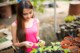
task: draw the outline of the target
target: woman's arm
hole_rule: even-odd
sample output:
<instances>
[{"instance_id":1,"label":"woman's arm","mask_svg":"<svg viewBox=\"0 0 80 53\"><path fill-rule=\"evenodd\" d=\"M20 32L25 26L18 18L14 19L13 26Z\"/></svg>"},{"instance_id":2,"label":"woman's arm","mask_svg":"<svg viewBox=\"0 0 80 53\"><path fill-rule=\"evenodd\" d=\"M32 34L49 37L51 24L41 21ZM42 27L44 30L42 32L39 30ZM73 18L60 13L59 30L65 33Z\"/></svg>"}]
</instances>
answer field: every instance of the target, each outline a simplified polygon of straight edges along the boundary
<instances>
[{"instance_id":1,"label":"woman's arm","mask_svg":"<svg viewBox=\"0 0 80 53\"><path fill-rule=\"evenodd\" d=\"M40 40L39 33L39 28L40 22L37 18L36 20L37 22L38 34L37 32L37 36L38 42Z\"/></svg>"},{"instance_id":2,"label":"woman's arm","mask_svg":"<svg viewBox=\"0 0 80 53\"><path fill-rule=\"evenodd\" d=\"M14 22L11 26L12 39L13 43L14 46L19 47L26 46L28 48L32 47L33 43L32 42L24 41L20 43L19 42L16 35L16 24Z\"/></svg>"},{"instance_id":3,"label":"woman's arm","mask_svg":"<svg viewBox=\"0 0 80 53\"><path fill-rule=\"evenodd\" d=\"M41 43L41 45L45 45L45 41L41 40L39 36L39 33L40 21L37 19L36 18L37 22L38 31L37 35L38 43Z\"/></svg>"},{"instance_id":4,"label":"woman's arm","mask_svg":"<svg viewBox=\"0 0 80 53\"><path fill-rule=\"evenodd\" d=\"M16 32L16 24L14 22L11 26L11 31L12 37L13 45L18 47L25 46L21 43L19 43L18 39L17 41Z\"/></svg>"},{"instance_id":5,"label":"woman's arm","mask_svg":"<svg viewBox=\"0 0 80 53\"><path fill-rule=\"evenodd\" d=\"M40 21L37 19L36 18L38 30L37 37L38 41L40 41L39 33Z\"/></svg>"}]
</instances>

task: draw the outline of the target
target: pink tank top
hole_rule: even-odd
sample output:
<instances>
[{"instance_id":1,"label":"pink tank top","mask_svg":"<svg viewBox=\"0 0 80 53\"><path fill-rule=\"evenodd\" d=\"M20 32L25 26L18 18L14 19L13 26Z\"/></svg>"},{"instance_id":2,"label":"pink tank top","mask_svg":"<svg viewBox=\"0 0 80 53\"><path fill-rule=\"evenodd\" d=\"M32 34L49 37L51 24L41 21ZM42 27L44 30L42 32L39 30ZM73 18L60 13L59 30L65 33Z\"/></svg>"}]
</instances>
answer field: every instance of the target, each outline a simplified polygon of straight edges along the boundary
<instances>
[{"instance_id":1,"label":"pink tank top","mask_svg":"<svg viewBox=\"0 0 80 53\"><path fill-rule=\"evenodd\" d=\"M37 25L37 21L34 17L34 19L32 27L28 28L26 28L26 41L31 41L29 42L37 43L38 42L37 37L38 29ZM32 49L36 48L36 46L32 46L32 48L26 48L26 51L29 53L33 50Z\"/></svg>"}]
</instances>

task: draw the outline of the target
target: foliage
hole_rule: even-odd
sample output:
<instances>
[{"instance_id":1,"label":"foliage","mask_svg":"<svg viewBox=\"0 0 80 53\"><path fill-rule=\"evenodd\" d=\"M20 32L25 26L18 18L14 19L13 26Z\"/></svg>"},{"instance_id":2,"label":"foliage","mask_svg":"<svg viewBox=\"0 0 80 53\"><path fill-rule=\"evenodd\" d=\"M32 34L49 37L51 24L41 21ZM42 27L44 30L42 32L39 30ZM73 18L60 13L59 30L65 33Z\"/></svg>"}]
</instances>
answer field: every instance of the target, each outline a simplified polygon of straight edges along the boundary
<instances>
[{"instance_id":1,"label":"foliage","mask_svg":"<svg viewBox=\"0 0 80 53\"><path fill-rule=\"evenodd\" d=\"M70 50L61 48L60 43L61 42L54 42L56 43L51 42L52 45L50 46L45 46L36 48L38 49L34 49L30 52L33 53L42 53L55 51L64 51L64 53L66 53L70 52Z\"/></svg>"},{"instance_id":2,"label":"foliage","mask_svg":"<svg viewBox=\"0 0 80 53\"><path fill-rule=\"evenodd\" d=\"M42 4L45 0L31 0L31 1L33 5L35 10L40 12L44 12L44 8Z\"/></svg>"},{"instance_id":3,"label":"foliage","mask_svg":"<svg viewBox=\"0 0 80 53\"><path fill-rule=\"evenodd\" d=\"M0 43L2 43L6 41L8 41L8 38L7 40L4 36L3 38L0 38Z\"/></svg>"},{"instance_id":4,"label":"foliage","mask_svg":"<svg viewBox=\"0 0 80 53\"><path fill-rule=\"evenodd\" d=\"M68 16L65 18L65 22L71 22L75 20L75 16Z\"/></svg>"}]
</instances>

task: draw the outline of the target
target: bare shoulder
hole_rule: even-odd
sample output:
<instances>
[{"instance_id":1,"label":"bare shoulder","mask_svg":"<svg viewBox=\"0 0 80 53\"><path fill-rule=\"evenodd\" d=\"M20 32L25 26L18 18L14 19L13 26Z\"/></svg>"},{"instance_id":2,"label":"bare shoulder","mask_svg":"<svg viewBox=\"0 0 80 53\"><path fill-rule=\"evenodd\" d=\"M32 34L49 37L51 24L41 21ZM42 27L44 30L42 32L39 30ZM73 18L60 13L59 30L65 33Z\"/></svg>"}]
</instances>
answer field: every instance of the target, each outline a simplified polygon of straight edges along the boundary
<instances>
[{"instance_id":1,"label":"bare shoulder","mask_svg":"<svg viewBox=\"0 0 80 53\"><path fill-rule=\"evenodd\" d=\"M13 22L11 25L12 29L14 27L16 27L16 22Z\"/></svg>"},{"instance_id":2,"label":"bare shoulder","mask_svg":"<svg viewBox=\"0 0 80 53\"><path fill-rule=\"evenodd\" d=\"M36 19L37 23L40 23L39 19L37 17Z\"/></svg>"},{"instance_id":3,"label":"bare shoulder","mask_svg":"<svg viewBox=\"0 0 80 53\"><path fill-rule=\"evenodd\" d=\"M16 24L14 21L11 26L11 30L12 36L15 36L16 34L16 27L17 29Z\"/></svg>"}]
</instances>

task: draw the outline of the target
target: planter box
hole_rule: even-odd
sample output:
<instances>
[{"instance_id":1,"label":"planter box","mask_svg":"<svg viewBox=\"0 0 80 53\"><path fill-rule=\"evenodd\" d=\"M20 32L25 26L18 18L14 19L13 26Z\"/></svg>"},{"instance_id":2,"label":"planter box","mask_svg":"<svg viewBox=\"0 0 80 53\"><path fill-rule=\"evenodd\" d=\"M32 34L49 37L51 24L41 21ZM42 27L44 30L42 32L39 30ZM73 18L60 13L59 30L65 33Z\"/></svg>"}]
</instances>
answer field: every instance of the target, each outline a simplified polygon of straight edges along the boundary
<instances>
[{"instance_id":1,"label":"planter box","mask_svg":"<svg viewBox=\"0 0 80 53\"><path fill-rule=\"evenodd\" d=\"M7 17L12 16L11 6L9 5L10 6L6 6L0 7L0 14L2 18L9 18Z\"/></svg>"},{"instance_id":2,"label":"planter box","mask_svg":"<svg viewBox=\"0 0 80 53\"><path fill-rule=\"evenodd\" d=\"M0 52L1 53L14 53L14 52L13 48L11 48Z\"/></svg>"},{"instance_id":3,"label":"planter box","mask_svg":"<svg viewBox=\"0 0 80 53\"><path fill-rule=\"evenodd\" d=\"M5 2L7 2L7 0L0 0L0 3Z\"/></svg>"},{"instance_id":4,"label":"planter box","mask_svg":"<svg viewBox=\"0 0 80 53\"><path fill-rule=\"evenodd\" d=\"M80 15L80 4L70 4L69 11L69 15Z\"/></svg>"}]
</instances>

